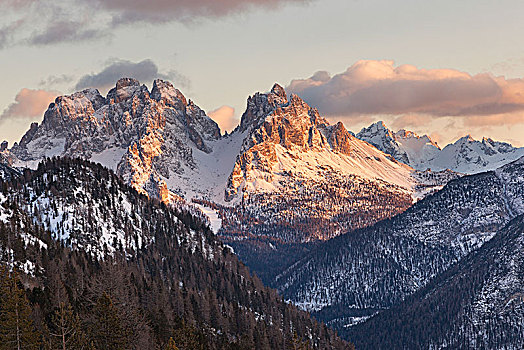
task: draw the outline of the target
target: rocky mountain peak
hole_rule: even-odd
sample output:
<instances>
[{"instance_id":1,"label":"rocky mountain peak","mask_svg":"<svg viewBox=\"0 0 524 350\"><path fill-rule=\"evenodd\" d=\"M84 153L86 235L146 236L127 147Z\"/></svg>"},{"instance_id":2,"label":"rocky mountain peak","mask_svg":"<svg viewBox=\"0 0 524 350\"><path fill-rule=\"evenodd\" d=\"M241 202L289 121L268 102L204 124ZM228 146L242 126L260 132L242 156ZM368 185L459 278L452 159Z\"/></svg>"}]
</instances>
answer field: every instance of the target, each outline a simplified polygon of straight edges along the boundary
<instances>
[{"instance_id":1,"label":"rocky mountain peak","mask_svg":"<svg viewBox=\"0 0 524 350\"><path fill-rule=\"evenodd\" d=\"M379 136L383 138L387 138L389 140L395 140L395 135L393 131L389 129L383 121L378 121L365 128L363 128L359 133L359 134L364 135L368 135Z\"/></svg>"},{"instance_id":2,"label":"rocky mountain peak","mask_svg":"<svg viewBox=\"0 0 524 350\"><path fill-rule=\"evenodd\" d=\"M244 148L248 148L261 143L268 142L275 144L279 144L288 149L296 147L304 151L313 148L321 148L327 146L327 140L321 131L329 126L329 123L319 115L318 110L312 108L303 100L298 95L292 94L287 101L285 92L279 89L278 86L274 90L282 95L276 95L272 92L264 96L275 99L267 104L274 108L268 108L265 115L256 114L257 119L255 124L253 124L252 133L246 140L244 144ZM244 114L250 116L251 111L248 100L248 108ZM267 109L263 108L258 113ZM280 101L276 101L277 97Z\"/></svg>"},{"instance_id":3,"label":"rocky mountain peak","mask_svg":"<svg viewBox=\"0 0 524 350\"><path fill-rule=\"evenodd\" d=\"M398 141L394 132L387 127L383 121L378 121L363 129L356 135L358 138L371 144L380 150L390 155L397 160L405 164L411 165L406 151L402 149L401 145Z\"/></svg>"},{"instance_id":4,"label":"rocky mountain peak","mask_svg":"<svg viewBox=\"0 0 524 350\"><path fill-rule=\"evenodd\" d=\"M355 138L346 129L342 122L339 122L333 126L329 139L329 142L332 148L336 151L344 154L349 155L351 151L351 141Z\"/></svg>"},{"instance_id":5,"label":"rocky mountain peak","mask_svg":"<svg viewBox=\"0 0 524 350\"><path fill-rule=\"evenodd\" d=\"M457 144L463 144L473 142L475 142L475 139L469 134L467 134L456 141Z\"/></svg>"},{"instance_id":6,"label":"rocky mountain peak","mask_svg":"<svg viewBox=\"0 0 524 350\"><path fill-rule=\"evenodd\" d=\"M280 97L286 100L287 100L287 95L284 88L280 85L277 83L275 83L272 88L271 91L271 93Z\"/></svg>"},{"instance_id":7,"label":"rocky mountain peak","mask_svg":"<svg viewBox=\"0 0 524 350\"><path fill-rule=\"evenodd\" d=\"M258 127L270 113L279 107L288 104L288 101L286 93L283 87L276 83L275 83L269 93L262 93L258 92L248 98L245 112L243 113L239 127L239 131L243 132L249 129Z\"/></svg>"},{"instance_id":8,"label":"rocky mountain peak","mask_svg":"<svg viewBox=\"0 0 524 350\"><path fill-rule=\"evenodd\" d=\"M137 80L133 78L123 77L124 78L120 78L116 83L116 87L115 87L117 90L128 87L133 86L140 86L140 82Z\"/></svg>"},{"instance_id":9,"label":"rocky mountain peak","mask_svg":"<svg viewBox=\"0 0 524 350\"><path fill-rule=\"evenodd\" d=\"M179 108L188 104L188 103L184 95L169 82L159 79L153 81L153 86L151 92L151 97L157 101L163 101L168 106L175 107Z\"/></svg>"},{"instance_id":10,"label":"rocky mountain peak","mask_svg":"<svg viewBox=\"0 0 524 350\"><path fill-rule=\"evenodd\" d=\"M395 133L393 134L397 137L406 138L414 138L419 139L430 140L428 136L426 135L420 136L418 135L412 131L407 130L403 129L401 129Z\"/></svg>"},{"instance_id":11,"label":"rocky mountain peak","mask_svg":"<svg viewBox=\"0 0 524 350\"><path fill-rule=\"evenodd\" d=\"M8 141L6 141L4 140L0 145L0 152L2 152L8 149Z\"/></svg>"},{"instance_id":12,"label":"rocky mountain peak","mask_svg":"<svg viewBox=\"0 0 524 350\"><path fill-rule=\"evenodd\" d=\"M110 90L105 98L95 89L87 89L65 96L57 97L46 111L41 125L33 124L23 137L19 144L15 144L11 150L12 154L25 166L35 164L44 157L59 156L79 157L100 162L114 170L130 184L142 193L146 192L163 199L175 197L166 192L165 180L174 174L183 174L185 169L194 169L193 149L208 153L212 150L207 142L220 139L220 130L217 124L211 119L194 103L186 99L182 93L169 82L158 79L154 81L151 94L146 86L135 79L123 78L116 82L115 87Z\"/></svg>"},{"instance_id":13,"label":"rocky mountain peak","mask_svg":"<svg viewBox=\"0 0 524 350\"><path fill-rule=\"evenodd\" d=\"M13 155L11 153L8 148L8 141L3 141L0 145L0 180L2 177L2 175L6 173L6 166L9 167L13 164L14 160L15 160Z\"/></svg>"},{"instance_id":14,"label":"rocky mountain peak","mask_svg":"<svg viewBox=\"0 0 524 350\"><path fill-rule=\"evenodd\" d=\"M245 138L233 169L229 177L226 192L226 201L233 200L241 189L244 193L278 187L281 174L295 173L303 167L302 173L308 173L307 177L324 176L318 173L333 168L330 162L341 163L336 165L339 170L351 172L347 169L353 170L354 158L363 163L357 171L373 179L378 174L376 169L387 167L398 169L403 172L409 172L408 167L402 166L368 144L357 139L340 123L332 126L319 113L317 109L311 107L297 95L292 94L287 98L280 86L275 85L270 93L264 94L258 93L248 99L248 103L239 128L241 132L248 131L249 133ZM329 163L325 168L315 168L313 158ZM400 182L404 185L407 181L403 178ZM344 157L355 157L350 159Z\"/></svg>"},{"instance_id":15,"label":"rocky mountain peak","mask_svg":"<svg viewBox=\"0 0 524 350\"><path fill-rule=\"evenodd\" d=\"M126 101L132 97L136 94L141 92L149 95L149 91L145 85L140 85L140 82L138 80L131 78L120 78L117 82L114 88L110 89L107 95L107 99L109 103L118 103Z\"/></svg>"}]
</instances>

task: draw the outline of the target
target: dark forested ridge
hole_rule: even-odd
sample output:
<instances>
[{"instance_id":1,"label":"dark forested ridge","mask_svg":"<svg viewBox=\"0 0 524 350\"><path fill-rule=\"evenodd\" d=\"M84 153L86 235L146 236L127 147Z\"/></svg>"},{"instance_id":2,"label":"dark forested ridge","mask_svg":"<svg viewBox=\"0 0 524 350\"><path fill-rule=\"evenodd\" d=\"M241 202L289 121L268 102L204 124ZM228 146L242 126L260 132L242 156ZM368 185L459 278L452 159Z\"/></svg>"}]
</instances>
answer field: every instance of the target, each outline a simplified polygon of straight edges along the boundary
<instances>
[{"instance_id":1,"label":"dark forested ridge","mask_svg":"<svg viewBox=\"0 0 524 350\"><path fill-rule=\"evenodd\" d=\"M364 323L346 330L346 335L352 336L358 349L524 349L524 216L522 215L512 221L483 246L431 281L426 287L409 297L399 305L381 313Z\"/></svg>"},{"instance_id":2,"label":"dark forested ridge","mask_svg":"<svg viewBox=\"0 0 524 350\"><path fill-rule=\"evenodd\" d=\"M263 286L228 248L216 240L205 222L185 211L171 208L137 193L106 168L83 160L51 159L40 164L36 171L27 171L9 182L1 181L0 210L0 258L5 265L19 271L18 276L3 269L0 274L2 281L1 315L14 315L25 322L26 348L61 348L64 343L68 349L308 349L345 349L351 346L341 340L327 327L311 319L308 314L285 302L272 290ZM13 344L13 318L1 317L0 344Z\"/></svg>"},{"instance_id":3,"label":"dark forested ridge","mask_svg":"<svg viewBox=\"0 0 524 350\"><path fill-rule=\"evenodd\" d=\"M335 238L315 247L304 257L276 278L275 284L284 296L338 329L344 329L364 320L377 312L389 308L426 285L430 279L442 272L490 239L495 233L515 216L524 212L524 160L520 160L494 171L465 177L452 181L440 191L426 198L396 217L384 220L371 227L357 230Z\"/></svg>"}]
</instances>

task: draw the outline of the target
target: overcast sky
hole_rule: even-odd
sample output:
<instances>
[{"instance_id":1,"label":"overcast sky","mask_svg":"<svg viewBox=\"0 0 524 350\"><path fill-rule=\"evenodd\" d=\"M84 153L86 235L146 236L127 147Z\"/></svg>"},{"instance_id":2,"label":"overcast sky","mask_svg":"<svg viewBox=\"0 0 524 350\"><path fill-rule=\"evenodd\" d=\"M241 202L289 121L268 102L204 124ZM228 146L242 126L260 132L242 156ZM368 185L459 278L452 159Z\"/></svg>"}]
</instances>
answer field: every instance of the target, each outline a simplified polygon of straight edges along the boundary
<instances>
[{"instance_id":1,"label":"overcast sky","mask_svg":"<svg viewBox=\"0 0 524 350\"><path fill-rule=\"evenodd\" d=\"M94 86L104 93L122 76L133 76L149 86L156 77L169 80L227 129L233 128L244 109L247 97L257 91L268 91L275 81L302 97L332 121L342 120L350 130L359 131L361 127L377 120L384 120L393 129L407 128L421 134L426 133L443 145L469 133L476 138L487 136L524 147L524 1L443 0L439 1L338 0L68 0L59 2L43 0L0 0L0 140L18 141L32 121L40 121L47 106L55 96Z\"/></svg>"}]
</instances>

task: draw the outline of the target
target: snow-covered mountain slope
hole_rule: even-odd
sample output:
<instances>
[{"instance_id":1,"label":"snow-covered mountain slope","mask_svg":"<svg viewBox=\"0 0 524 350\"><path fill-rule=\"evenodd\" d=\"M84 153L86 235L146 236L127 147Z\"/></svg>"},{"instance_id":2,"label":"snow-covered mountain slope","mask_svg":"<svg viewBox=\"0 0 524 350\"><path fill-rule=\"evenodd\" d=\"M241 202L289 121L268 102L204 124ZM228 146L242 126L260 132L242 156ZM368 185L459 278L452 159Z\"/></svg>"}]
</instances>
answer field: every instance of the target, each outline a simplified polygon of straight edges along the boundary
<instances>
[{"instance_id":1,"label":"snow-covered mountain slope","mask_svg":"<svg viewBox=\"0 0 524 350\"><path fill-rule=\"evenodd\" d=\"M351 317L362 317L390 307L428 283L430 279L493 237L497 230L514 217L524 212L522 204L524 196L524 157L493 172L467 176L450 182L440 191L423 199L404 212L389 220L382 221L373 226L343 235L321 244L276 278L275 284L284 296L304 308L316 312L317 316L341 328L351 323Z\"/></svg>"},{"instance_id":2,"label":"snow-covered mountain slope","mask_svg":"<svg viewBox=\"0 0 524 350\"><path fill-rule=\"evenodd\" d=\"M489 138L483 138L482 141L475 140L469 135L461 138L454 143L446 146L442 150L434 159L427 163L426 167L430 167L434 170L451 169L463 173L471 174L495 169L511 162L523 156L524 156L524 148L516 148L507 143L495 141Z\"/></svg>"},{"instance_id":3,"label":"snow-covered mountain slope","mask_svg":"<svg viewBox=\"0 0 524 350\"><path fill-rule=\"evenodd\" d=\"M520 215L497 233L492 240L434 279L424 288L408 298L401 304L379 314L368 321L345 331L355 342L357 349L519 349L524 348L524 293L522 289L524 282L524 216Z\"/></svg>"},{"instance_id":4,"label":"snow-covered mountain slope","mask_svg":"<svg viewBox=\"0 0 524 350\"><path fill-rule=\"evenodd\" d=\"M6 223L13 219L25 232L25 240L33 244L41 239L43 231L50 234L50 238L76 250L84 252L96 259L103 259L116 254L131 258L135 257L138 251L147 249L155 244L156 226L150 226L159 222L176 231L178 244L184 242L190 248L210 257L221 252L222 248L216 246L215 239L210 232L203 233L205 226L209 224L204 216L184 211L168 210L166 206L161 207L158 200L150 200L127 185L113 172L99 164L83 160L63 157L49 159L38 164L36 169L24 173L15 186L11 182L7 182L0 196L0 219ZM186 227L185 215L199 222L199 226ZM31 224L23 223L30 218ZM4 203L10 204L3 208ZM32 262L38 266L37 261Z\"/></svg>"},{"instance_id":5,"label":"snow-covered mountain slope","mask_svg":"<svg viewBox=\"0 0 524 350\"><path fill-rule=\"evenodd\" d=\"M448 145L442 149L426 135L419 136L410 131L402 130L395 132L387 128L383 122L377 122L368 127L361 130L356 136L360 139L368 142L397 160L409 165L415 169L420 170L430 169L434 171L450 170L461 173L470 174L493 170L524 156L524 148L515 148L511 144L495 141L489 138L483 138L482 141L474 140L469 134L453 143Z\"/></svg>"},{"instance_id":6,"label":"snow-covered mountain slope","mask_svg":"<svg viewBox=\"0 0 524 350\"><path fill-rule=\"evenodd\" d=\"M360 131L356 137L369 143L403 163L411 166L416 169L424 170L422 164L434 158L441 150L439 146L426 135L419 136L410 131L402 130L395 132L387 128L383 121L379 121Z\"/></svg>"},{"instance_id":7,"label":"snow-covered mountain slope","mask_svg":"<svg viewBox=\"0 0 524 350\"><path fill-rule=\"evenodd\" d=\"M236 205L240 200L239 192L279 192L283 187L279 184L293 175L313 181L321 181L329 173L355 176L368 180L388 183L409 194L414 194L421 178L412 175L413 171L410 167L394 160L370 145L354 137L341 123L331 125L295 94L289 100L283 88L277 84L266 94L258 93L248 99L247 108L237 129L228 136L221 137L219 127L205 113L168 82L155 80L151 91L134 79L122 77L104 98L94 89L89 89L66 96L59 97L48 107L41 125L34 123L20 141L9 150L4 151L14 165L34 167L41 158L56 156L79 157L100 163L112 169L137 190L167 202L183 197L187 200L197 197L221 203L225 200Z\"/></svg>"}]
</instances>

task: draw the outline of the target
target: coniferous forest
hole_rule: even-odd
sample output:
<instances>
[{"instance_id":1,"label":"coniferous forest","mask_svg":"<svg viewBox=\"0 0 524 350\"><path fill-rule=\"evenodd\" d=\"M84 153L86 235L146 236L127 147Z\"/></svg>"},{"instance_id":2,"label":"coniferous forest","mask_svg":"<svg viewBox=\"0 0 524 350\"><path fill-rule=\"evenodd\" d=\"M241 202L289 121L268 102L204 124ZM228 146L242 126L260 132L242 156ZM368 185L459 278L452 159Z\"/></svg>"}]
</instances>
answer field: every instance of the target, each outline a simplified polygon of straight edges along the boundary
<instances>
[{"instance_id":1,"label":"coniferous forest","mask_svg":"<svg viewBox=\"0 0 524 350\"><path fill-rule=\"evenodd\" d=\"M53 158L42 162L35 171L26 170L23 174L1 181L0 257L2 262L0 273L0 349L345 349L353 346L342 340L327 326L314 320L305 312L287 303L273 290L268 288L242 264L229 248L216 240L206 221L181 208L173 208L139 194L125 184L113 173L100 165L77 159Z\"/></svg>"}]
</instances>

